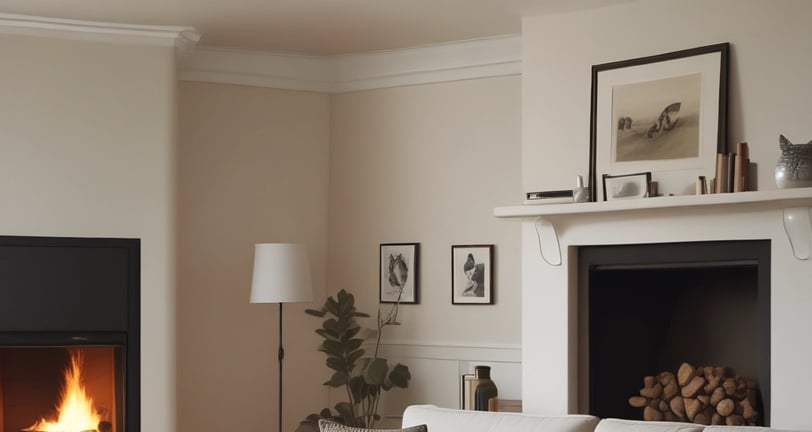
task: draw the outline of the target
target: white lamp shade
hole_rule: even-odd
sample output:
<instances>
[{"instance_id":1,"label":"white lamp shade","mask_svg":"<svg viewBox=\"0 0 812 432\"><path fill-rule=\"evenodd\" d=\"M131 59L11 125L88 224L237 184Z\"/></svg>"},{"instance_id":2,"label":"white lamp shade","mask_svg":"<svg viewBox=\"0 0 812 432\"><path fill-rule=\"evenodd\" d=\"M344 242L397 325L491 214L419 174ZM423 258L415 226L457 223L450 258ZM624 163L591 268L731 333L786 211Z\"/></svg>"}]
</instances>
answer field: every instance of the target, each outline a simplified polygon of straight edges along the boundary
<instances>
[{"instance_id":1,"label":"white lamp shade","mask_svg":"<svg viewBox=\"0 0 812 432\"><path fill-rule=\"evenodd\" d=\"M252 285L250 303L283 303L306 302L312 301L312 289L309 260L306 246L301 244L280 243L255 244L255 250Z\"/></svg>"}]
</instances>

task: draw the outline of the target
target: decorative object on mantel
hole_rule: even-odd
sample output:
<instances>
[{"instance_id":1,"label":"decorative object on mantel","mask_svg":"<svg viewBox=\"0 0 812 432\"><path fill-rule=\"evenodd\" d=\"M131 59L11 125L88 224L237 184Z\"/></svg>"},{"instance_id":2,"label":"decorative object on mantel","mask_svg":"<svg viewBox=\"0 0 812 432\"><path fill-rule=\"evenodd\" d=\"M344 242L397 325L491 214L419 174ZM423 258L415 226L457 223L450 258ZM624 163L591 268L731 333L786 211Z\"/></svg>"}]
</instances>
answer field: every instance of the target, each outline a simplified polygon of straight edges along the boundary
<instances>
[{"instance_id":1,"label":"decorative object on mantel","mask_svg":"<svg viewBox=\"0 0 812 432\"><path fill-rule=\"evenodd\" d=\"M573 202L579 203L582 202L590 202L590 188L584 185L583 176L579 175L576 178L576 186L573 190Z\"/></svg>"},{"instance_id":2,"label":"decorative object on mantel","mask_svg":"<svg viewBox=\"0 0 812 432\"><path fill-rule=\"evenodd\" d=\"M744 142L738 143L736 153L732 152L725 154L721 153L717 153L716 158L716 164L713 193L743 192L750 189L750 164L748 143Z\"/></svg>"},{"instance_id":3,"label":"decorative object on mantel","mask_svg":"<svg viewBox=\"0 0 812 432\"><path fill-rule=\"evenodd\" d=\"M784 135L780 135L779 140L781 155L778 160L775 172L775 180L778 188L785 188L808 187L812 186L812 140L805 144L792 144Z\"/></svg>"},{"instance_id":4,"label":"decorative object on mantel","mask_svg":"<svg viewBox=\"0 0 812 432\"><path fill-rule=\"evenodd\" d=\"M605 201L639 198L644 198L648 196L651 179L651 172L619 175L614 175L603 174L602 178L603 188L603 196Z\"/></svg>"},{"instance_id":5,"label":"decorative object on mantel","mask_svg":"<svg viewBox=\"0 0 812 432\"><path fill-rule=\"evenodd\" d=\"M652 171L653 180L658 182L660 193L664 195L693 195L696 177L703 175L710 178L714 173L716 153L726 153L726 128L728 59L729 43L713 45L592 66L592 96L590 142L590 187L593 192L593 201L604 201L605 197L596 185L598 177L607 173Z\"/></svg>"},{"instance_id":6,"label":"decorative object on mantel","mask_svg":"<svg viewBox=\"0 0 812 432\"><path fill-rule=\"evenodd\" d=\"M643 416L646 421L666 421L689 422L706 425L751 426L761 425L761 417L759 411L759 391L755 381L743 378L735 374L731 367L696 367L684 362L680 367L676 376L670 372L663 372L655 376L644 376L644 388L640 389L639 396L629 397L630 406L644 409Z\"/></svg>"}]
</instances>

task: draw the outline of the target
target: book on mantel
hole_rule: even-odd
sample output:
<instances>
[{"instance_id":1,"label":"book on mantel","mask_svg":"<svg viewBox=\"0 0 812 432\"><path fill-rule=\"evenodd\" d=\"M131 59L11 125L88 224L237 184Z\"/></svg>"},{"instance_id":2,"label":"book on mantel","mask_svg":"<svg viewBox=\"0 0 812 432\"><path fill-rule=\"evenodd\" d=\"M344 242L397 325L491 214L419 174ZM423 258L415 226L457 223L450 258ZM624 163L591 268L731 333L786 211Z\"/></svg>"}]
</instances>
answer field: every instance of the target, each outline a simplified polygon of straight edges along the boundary
<instances>
[{"instance_id":1,"label":"book on mantel","mask_svg":"<svg viewBox=\"0 0 812 432\"><path fill-rule=\"evenodd\" d=\"M573 197L573 190L556 190L554 191L546 191L528 192L524 201L525 204L530 204L534 205L539 204L553 204L570 203L574 202Z\"/></svg>"}]
</instances>

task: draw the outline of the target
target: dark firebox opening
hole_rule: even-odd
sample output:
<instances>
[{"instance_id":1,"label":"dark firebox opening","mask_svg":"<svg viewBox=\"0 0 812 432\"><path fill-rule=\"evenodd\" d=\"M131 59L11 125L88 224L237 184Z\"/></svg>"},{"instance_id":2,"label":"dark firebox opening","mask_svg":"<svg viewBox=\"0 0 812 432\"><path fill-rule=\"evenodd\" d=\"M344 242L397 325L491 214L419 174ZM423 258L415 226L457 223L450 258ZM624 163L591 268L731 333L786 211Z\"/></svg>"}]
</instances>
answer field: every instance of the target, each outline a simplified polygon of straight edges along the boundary
<instances>
[{"instance_id":1,"label":"dark firebox opening","mask_svg":"<svg viewBox=\"0 0 812 432\"><path fill-rule=\"evenodd\" d=\"M629 406L629 397L637 395L643 386L643 377L666 371L676 372L682 362L706 366L730 366L739 374L757 380L761 390L763 421L769 425L770 354L769 331L769 289L770 241L732 241L585 247L579 249L579 323L580 353L581 411L604 418L642 419L642 409Z\"/></svg>"}]
</instances>

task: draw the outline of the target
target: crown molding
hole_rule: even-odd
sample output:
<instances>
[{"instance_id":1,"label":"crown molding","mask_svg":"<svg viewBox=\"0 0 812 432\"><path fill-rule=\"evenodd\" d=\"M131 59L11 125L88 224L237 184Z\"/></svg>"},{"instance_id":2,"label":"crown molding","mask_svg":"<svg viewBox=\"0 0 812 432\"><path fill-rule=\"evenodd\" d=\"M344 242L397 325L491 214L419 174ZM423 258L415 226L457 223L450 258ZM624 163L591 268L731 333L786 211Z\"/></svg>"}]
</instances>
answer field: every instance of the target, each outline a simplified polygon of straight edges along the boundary
<instances>
[{"instance_id":1,"label":"crown molding","mask_svg":"<svg viewBox=\"0 0 812 432\"><path fill-rule=\"evenodd\" d=\"M431 83L521 74L521 37L516 35L463 41L398 50L334 56L310 56L209 47L199 47L180 64L179 71L179 80L220 83L331 93L337 93Z\"/></svg>"},{"instance_id":2,"label":"crown molding","mask_svg":"<svg viewBox=\"0 0 812 432\"><path fill-rule=\"evenodd\" d=\"M0 34L15 34L76 40L97 41L117 43L132 43L144 45L173 46L181 53L189 51L200 40L200 35L194 28L175 26L157 26L126 24L52 18L23 15L0 13Z\"/></svg>"}]
</instances>

